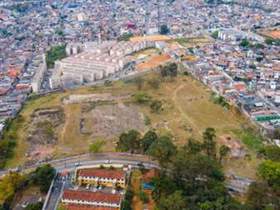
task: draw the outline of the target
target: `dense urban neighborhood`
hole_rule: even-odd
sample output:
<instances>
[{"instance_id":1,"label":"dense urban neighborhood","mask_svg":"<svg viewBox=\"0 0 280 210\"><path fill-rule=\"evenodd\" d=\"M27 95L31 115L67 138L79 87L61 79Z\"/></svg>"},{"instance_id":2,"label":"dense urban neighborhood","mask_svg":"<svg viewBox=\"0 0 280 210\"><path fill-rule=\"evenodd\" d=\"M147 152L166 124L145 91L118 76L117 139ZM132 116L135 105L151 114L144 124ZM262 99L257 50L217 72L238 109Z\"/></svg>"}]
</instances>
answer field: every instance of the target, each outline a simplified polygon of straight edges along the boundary
<instances>
[{"instance_id":1,"label":"dense urban neighborhood","mask_svg":"<svg viewBox=\"0 0 280 210\"><path fill-rule=\"evenodd\" d=\"M50 0L2 0L0 4L0 202L0 209L56 210L216 210L280 210L280 0Z\"/></svg>"}]
</instances>

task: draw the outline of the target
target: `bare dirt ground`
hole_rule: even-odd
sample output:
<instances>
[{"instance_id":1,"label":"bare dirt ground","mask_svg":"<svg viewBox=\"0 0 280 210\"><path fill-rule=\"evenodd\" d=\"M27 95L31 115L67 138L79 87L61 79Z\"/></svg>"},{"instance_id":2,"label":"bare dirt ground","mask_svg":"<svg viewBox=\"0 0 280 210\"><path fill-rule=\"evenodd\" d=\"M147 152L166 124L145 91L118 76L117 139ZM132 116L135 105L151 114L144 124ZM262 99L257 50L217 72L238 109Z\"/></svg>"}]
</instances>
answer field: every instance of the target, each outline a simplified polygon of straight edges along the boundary
<instances>
[{"instance_id":1,"label":"bare dirt ground","mask_svg":"<svg viewBox=\"0 0 280 210\"><path fill-rule=\"evenodd\" d=\"M260 33L266 36L270 37L274 39L280 39L280 29L274 29L276 30L271 30L263 31Z\"/></svg>"},{"instance_id":2,"label":"bare dirt ground","mask_svg":"<svg viewBox=\"0 0 280 210\"><path fill-rule=\"evenodd\" d=\"M164 54L162 55L158 55L154 56L150 59L149 60L139 64L136 67L136 69L139 71L150 69L152 69L158 67L158 66L163 64L171 60L171 57L168 55Z\"/></svg>"},{"instance_id":3,"label":"bare dirt ground","mask_svg":"<svg viewBox=\"0 0 280 210\"><path fill-rule=\"evenodd\" d=\"M140 113L136 105L124 105L122 102L117 104L109 105L97 106L89 112L83 114L83 121L81 127L81 133L90 133L93 138L100 137L107 139L111 139L115 137L120 135L121 133L131 129L135 129L140 131L144 131L145 127L143 114Z\"/></svg>"},{"instance_id":4,"label":"bare dirt ground","mask_svg":"<svg viewBox=\"0 0 280 210\"><path fill-rule=\"evenodd\" d=\"M33 161L45 159L50 157L54 150L52 146L57 145L59 128L63 126L64 122L64 113L63 108L59 107L52 107L54 108L42 109L38 109L33 112L31 116L31 120L29 125L27 141L29 145L29 149L27 150L26 155L29 161Z\"/></svg>"}]
</instances>

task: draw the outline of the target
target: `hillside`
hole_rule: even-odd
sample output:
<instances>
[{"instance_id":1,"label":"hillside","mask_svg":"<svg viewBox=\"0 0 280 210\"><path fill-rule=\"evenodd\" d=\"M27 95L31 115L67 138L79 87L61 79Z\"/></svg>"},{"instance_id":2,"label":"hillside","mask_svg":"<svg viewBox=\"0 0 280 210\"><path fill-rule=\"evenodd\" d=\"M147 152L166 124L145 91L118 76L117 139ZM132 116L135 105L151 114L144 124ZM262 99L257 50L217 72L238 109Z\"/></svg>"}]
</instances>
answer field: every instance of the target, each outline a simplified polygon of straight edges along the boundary
<instances>
[{"instance_id":1,"label":"hillside","mask_svg":"<svg viewBox=\"0 0 280 210\"><path fill-rule=\"evenodd\" d=\"M22 122L16 126L18 135L16 140L17 144L13 158L9 160L7 166L11 167L19 164L31 164L41 160L61 157L88 152L90 144L100 139L106 142L105 151L114 151L117 138L121 133L130 129L134 129L144 132L152 128L163 134L172 135L175 143L183 146L189 138L201 139L202 132L208 127L216 128L218 142L225 136L229 136L233 139L245 140L241 144L245 143L251 148L245 149L250 157L250 164L246 158L229 161L225 168L238 174L254 177L257 162L253 148L257 139L252 133L242 132L244 128L249 126L247 120L233 109L227 110L219 105L213 103L211 99L211 91L190 76L180 76L170 81L159 81L159 75L152 73L139 80L119 81L109 85L94 87L85 87L73 90L68 90L62 93L56 93L31 99L27 102L20 114ZM152 110L150 104L157 100L162 106L159 111ZM146 97L147 102L140 101L138 97ZM155 87L154 83L158 83L159 87Z\"/></svg>"}]
</instances>

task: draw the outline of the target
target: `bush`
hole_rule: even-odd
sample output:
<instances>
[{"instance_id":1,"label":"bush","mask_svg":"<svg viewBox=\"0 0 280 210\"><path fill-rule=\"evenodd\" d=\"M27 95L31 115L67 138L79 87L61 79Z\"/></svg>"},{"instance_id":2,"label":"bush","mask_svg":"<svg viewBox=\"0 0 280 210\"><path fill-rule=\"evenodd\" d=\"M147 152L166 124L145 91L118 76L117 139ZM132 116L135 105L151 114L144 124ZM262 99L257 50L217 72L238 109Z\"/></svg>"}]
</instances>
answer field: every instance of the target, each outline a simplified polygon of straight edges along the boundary
<instances>
[{"instance_id":1,"label":"bush","mask_svg":"<svg viewBox=\"0 0 280 210\"><path fill-rule=\"evenodd\" d=\"M46 55L46 59L47 67L49 68L53 68L56 60L60 60L66 57L67 56L66 53L66 45L60 45L52 47L49 51L47 51Z\"/></svg>"},{"instance_id":2,"label":"bush","mask_svg":"<svg viewBox=\"0 0 280 210\"><path fill-rule=\"evenodd\" d=\"M134 99L137 103L141 104L145 104L149 102L151 99L151 97L147 94L144 92L139 92L134 95Z\"/></svg>"},{"instance_id":3,"label":"bush","mask_svg":"<svg viewBox=\"0 0 280 210\"><path fill-rule=\"evenodd\" d=\"M147 116L145 114L144 119L144 123L146 126L151 124L151 119Z\"/></svg>"},{"instance_id":4,"label":"bush","mask_svg":"<svg viewBox=\"0 0 280 210\"><path fill-rule=\"evenodd\" d=\"M105 145L105 141L101 140L96 140L95 142L90 145L89 151L92 153L98 153L102 151L102 147Z\"/></svg>"},{"instance_id":5,"label":"bush","mask_svg":"<svg viewBox=\"0 0 280 210\"><path fill-rule=\"evenodd\" d=\"M176 63L170 63L166 65L162 67L161 66L160 72L162 77L176 77L178 73L178 67Z\"/></svg>"},{"instance_id":6,"label":"bush","mask_svg":"<svg viewBox=\"0 0 280 210\"><path fill-rule=\"evenodd\" d=\"M162 102L158 100L154 100L154 102L153 100L150 106L150 107L152 111L152 112L156 113L160 113L163 109L162 106Z\"/></svg>"}]
</instances>

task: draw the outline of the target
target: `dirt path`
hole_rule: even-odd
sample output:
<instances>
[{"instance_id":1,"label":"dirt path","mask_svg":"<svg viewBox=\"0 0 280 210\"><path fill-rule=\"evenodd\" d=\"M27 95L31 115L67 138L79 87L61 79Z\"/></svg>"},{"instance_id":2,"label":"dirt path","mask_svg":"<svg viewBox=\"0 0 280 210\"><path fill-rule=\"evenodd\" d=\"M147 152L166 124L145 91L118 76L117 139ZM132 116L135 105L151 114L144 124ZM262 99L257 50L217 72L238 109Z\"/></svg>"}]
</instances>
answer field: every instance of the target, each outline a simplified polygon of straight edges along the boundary
<instances>
[{"instance_id":1,"label":"dirt path","mask_svg":"<svg viewBox=\"0 0 280 210\"><path fill-rule=\"evenodd\" d=\"M189 122L193 130L195 130L197 133L202 134L200 130L190 117L188 116L186 112L185 112L180 104L179 102L178 104L178 92L182 90L187 85L183 84L180 84L172 93L172 100L176 109L180 112L181 116L188 122Z\"/></svg>"}]
</instances>

